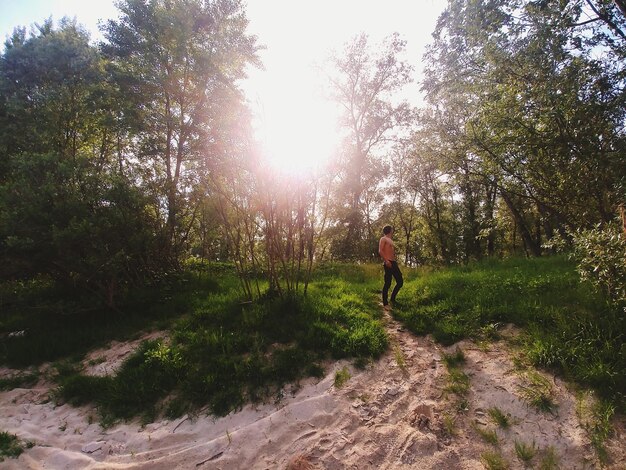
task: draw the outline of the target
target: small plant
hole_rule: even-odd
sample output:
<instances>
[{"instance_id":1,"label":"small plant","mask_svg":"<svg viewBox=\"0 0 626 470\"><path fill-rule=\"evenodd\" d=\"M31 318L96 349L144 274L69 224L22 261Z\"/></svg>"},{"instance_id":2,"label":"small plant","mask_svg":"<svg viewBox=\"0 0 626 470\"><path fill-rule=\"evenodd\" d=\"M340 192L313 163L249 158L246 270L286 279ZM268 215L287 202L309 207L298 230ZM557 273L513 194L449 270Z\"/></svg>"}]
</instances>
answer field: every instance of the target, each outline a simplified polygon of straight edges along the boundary
<instances>
[{"instance_id":1,"label":"small plant","mask_svg":"<svg viewBox=\"0 0 626 470\"><path fill-rule=\"evenodd\" d=\"M449 368L448 384L445 389L447 391L455 394L461 396L465 395L468 391L470 386L469 378L462 370L454 368Z\"/></svg>"},{"instance_id":2,"label":"small plant","mask_svg":"<svg viewBox=\"0 0 626 470\"><path fill-rule=\"evenodd\" d=\"M14 435L7 432L0 432L0 462L4 461L4 457L16 458L23 452L23 448L18 438Z\"/></svg>"},{"instance_id":3,"label":"small plant","mask_svg":"<svg viewBox=\"0 0 626 470\"><path fill-rule=\"evenodd\" d=\"M556 454L554 447L550 446L544 450L542 459L539 466L539 470L556 470L558 467L558 457Z\"/></svg>"},{"instance_id":4,"label":"small plant","mask_svg":"<svg viewBox=\"0 0 626 470\"><path fill-rule=\"evenodd\" d=\"M500 427L505 429L510 427L510 415L505 415L498 407L493 407L487 410L487 411L492 421Z\"/></svg>"},{"instance_id":5,"label":"small plant","mask_svg":"<svg viewBox=\"0 0 626 470\"><path fill-rule=\"evenodd\" d=\"M232 437L227 428L226 430L226 434L229 446L232 442Z\"/></svg>"},{"instance_id":6,"label":"small plant","mask_svg":"<svg viewBox=\"0 0 626 470\"><path fill-rule=\"evenodd\" d=\"M486 469L491 470L505 470L509 468L508 464L498 452L488 451L481 454L481 460Z\"/></svg>"},{"instance_id":7,"label":"small plant","mask_svg":"<svg viewBox=\"0 0 626 470\"><path fill-rule=\"evenodd\" d=\"M0 391L9 390L16 388L21 388L28 387L35 384L39 378L39 372L32 372L34 373L20 374L7 378L0 378Z\"/></svg>"},{"instance_id":8,"label":"small plant","mask_svg":"<svg viewBox=\"0 0 626 470\"><path fill-rule=\"evenodd\" d=\"M407 374L407 367L405 359L403 352L399 346L400 345L394 344L393 350L394 354L395 360L398 366L404 374Z\"/></svg>"},{"instance_id":9,"label":"small plant","mask_svg":"<svg viewBox=\"0 0 626 470\"><path fill-rule=\"evenodd\" d=\"M486 340L491 341L496 341L502 338L499 332L500 324L496 322L497 323L489 323L483 326L479 329L480 337Z\"/></svg>"},{"instance_id":10,"label":"small plant","mask_svg":"<svg viewBox=\"0 0 626 470\"><path fill-rule=\"evenodd\" d=\"M335 388L339 389L340 388L351 378L351 376L347 368L347 367L344 366L341 370L336 371L335 375L334 384Z\"/></svg>"},{"instance_id":11,"label":"small plant","mask_svg":"<svg viewBox=\"0 0 626 470\"><path fill-rule=\"evenodd\" d=\"M466 359L464 354L462 350L457 347L454 353L448 354L444 353L442 356L443 361L446 365L448 369L453 368L457 368L461 364L465 363Z\"/></svg>"},{"instance_id":12,"label":"small plant","mask_svg":"<svg viewBox=\"0 0 626 470\"><path fill-rule=\"evenodd\" d=\"M498 437L496 431L493 429L483 429L475 422L473 425L473 429L479 434L484 441L493 445L498 445Z\"/></svg>"},{"instance_id":13,"label":"small plant","mask_svg":"<svg viewBox=\"0 0 626 470\"><path fill-rule=\"evenodd\" d=\"M450 436L456 436L457 434L455 419L453 415L446 413L443 416L443 424L445 432Z\"/></svg>"},{"instance_id":14,"label":"small plant","mask_svg":"<svg viewBox=\"0 0 626 470\"><path fill-rule=\"evenodd\" d=\"M608 455L604 444L611 435L613 431L611 420L615 412L615 406L611 403L601 401L595 405L593 411L593 422L588 429L592 444L601 463L603 464L607 463Z\"/></svg>"},{"instance_id":15,"label":"small plant","mask_svg":"<svg viewBox=\"0 0 626 470\"><path fill-rule=\"evenodd\" d=\"M530 445L520 441L515 441L514 444L516 454L519 459L523 462L525 466L529 465L531 460L533 459L536 454L537 449L534 442Z\"/></svg>"},{"instance_id":16,"label":"small plant","mask_svg":"<svg viewBox=\"0 0 626 470\"><path fill-rule=\"evenodd\" d=\"M540 411L553 413L553 412L557 405L554 402L552 398L553 393L551 384L547 379L535 371L530 371L527 376L530 385L526 386L522 385L519 386L522 397L532 406Z\"/></svg>"},{"instance_id":17,"label":"small plant","mask_svg":"<svg viewBox=\"0 0 626 470\"><path fill-rule=\"evenodd\" d=\"M468 411L469 409L469 402L466 398L462 398L457 402L456 406L456 410L460 413L464 413Z\"/></svg>"}]
</instances>

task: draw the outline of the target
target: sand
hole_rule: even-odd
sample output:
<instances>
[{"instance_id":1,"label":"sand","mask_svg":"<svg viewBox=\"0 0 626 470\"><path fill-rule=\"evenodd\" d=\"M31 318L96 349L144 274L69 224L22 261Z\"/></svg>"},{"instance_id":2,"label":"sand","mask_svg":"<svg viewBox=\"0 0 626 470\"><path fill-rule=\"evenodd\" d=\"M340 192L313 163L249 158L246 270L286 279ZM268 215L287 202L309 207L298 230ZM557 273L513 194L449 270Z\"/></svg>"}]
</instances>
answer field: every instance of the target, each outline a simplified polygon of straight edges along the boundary
<instances>
[{"instance_id":1,"label":"sand","mask_svg":"<svg viewBox=\"0 0 626 470\"><path fill-rule=\"evenodd\" d=\"M406 331L387 315L385 321L393 345L387 354L364 370L357 370L347 361L331 363L323 380L308 379L286 387L277 399L262 405L249 405L222 418L214 418L203 411L174 420L163 420L143 426L138 422L131 422L104 429L97 423L97 411L91 407L57 406L49 397L52 384L44 379L32 389L17 389L0 393L0 428L35 444L16 459L6 459L0 466L7 469L326 469L483 469L481 455L488 451L499 452L513 469L524 468L515 455L514 442L534 443L539 450L532 463L538 465L547 447L552 446L562 469L600 468L585 428L585 408L594 398L572 391L562 380L541 372L550 382L554 400L558 406L554 413L540 412L529 406L521 395L529 380L526 371L516 368L507 341L500 341L479 347L468 340L458 344L467 357L463 369L470 378L470 390L464 400L446 391L448 372L441 358L444 351L452 352L456 346L445 350L427 337L418 337ZM111 373L138 344L138 340L130 343L112 343L108 348L93 352L84 360L87 373L100 374ZM623 419L615 421L616 432L607 445L609 453L608 469L626 469ZM493 406L510 415L511 426L507 429L497 428L486 412ZM496 429L498 444L493 446L482 439L475 428ZM352 376L341 389L334 386L335 372L346 367Z\"/></svg>"}]
</instances>

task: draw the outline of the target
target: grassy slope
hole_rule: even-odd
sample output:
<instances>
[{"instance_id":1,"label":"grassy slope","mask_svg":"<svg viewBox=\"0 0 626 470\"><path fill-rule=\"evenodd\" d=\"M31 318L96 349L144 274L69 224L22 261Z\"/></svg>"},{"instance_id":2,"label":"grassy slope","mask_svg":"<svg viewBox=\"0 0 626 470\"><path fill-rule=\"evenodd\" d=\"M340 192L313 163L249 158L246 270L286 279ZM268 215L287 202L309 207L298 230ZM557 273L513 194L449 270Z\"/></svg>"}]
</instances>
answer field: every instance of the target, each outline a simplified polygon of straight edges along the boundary
<instances>
[{"instance_id":1,"label":"grassy slope","mask_svg":"<svg viewBox=\"0 0 626 470\"><path fill-rule=\"evenodd\" d=\"M354 357L361 363L381 354L388 345L377 304L382 275L379 265L333 265L319 267L306 298L279 299L266 297L252 304L238 302L237 280L228 266L214 265L207 269L193 270L154 289L136 293L121 309L126 315L111 316L97 310L67 315L75 307L38 289L15 300L0 320L2 332L27 329L26 336L1 340L1 362L23 366L70 356L74 361L58 367L62 396L74 403L97 402L105 422L143 414L148 421L163 412L172 417L206 404L215 414L222 414L245 403L270 396L286 383L321 373L321 362L328 357ZM417 334L432 333L438 341L448 345L461 338L497 335L497 326L508 321L523 327L523 346L533 363L558 369L571 378L595 388L614 403L622 403L626 376L623 317L586 286L579 283L574 265L560 257L493 261L434 271L404 268L406 283L398 298L402 304L393 314ZM114 338L128 337L150 325L171 329L171 342L149 341L126 362L116 377L97 378L82 376L75 363L89 349ZM37 309L22 310L23 305L36 305Z\"/></svg>"},{"instance_id":2,"label":"grassy slope","mask_svg":"<svg viewBox=\"0 0 626 470\"><path fill-rule=\"evenodd\" d=\"M574 264L562 257L551 257L538 259L511 259L503 261L492 260L461 267L444 269L415 277L407 283L399 299L403 301L402 305L393 311L395 316L418 334L432 333L436 340L444 344L451 344L464 337L480 338L497 334L497 327L503 323L513 323L523 328L522 342L529 359L536 365L555 369L577 382L593 387L603 396L624 406L624 391L626 387L626 348L623 343L626 327L623 312L611 306L587 285L580 283Z\"/></svg>"}]
</instances>

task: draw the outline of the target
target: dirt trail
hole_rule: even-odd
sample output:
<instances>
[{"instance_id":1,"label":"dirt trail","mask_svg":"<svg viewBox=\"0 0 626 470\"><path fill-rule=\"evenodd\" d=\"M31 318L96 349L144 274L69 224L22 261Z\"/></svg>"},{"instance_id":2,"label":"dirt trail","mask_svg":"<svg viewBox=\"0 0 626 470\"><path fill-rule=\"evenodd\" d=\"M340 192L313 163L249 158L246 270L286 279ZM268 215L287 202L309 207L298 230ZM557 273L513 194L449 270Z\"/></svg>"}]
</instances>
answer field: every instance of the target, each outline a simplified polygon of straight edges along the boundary
<instances>
[{"instance_id":1,"label":"dirt trail","mask_svg":"<svg viewBox=\"0 0 626 470\"><path fill-rule=\"evenodd\" d=\"M537 466L543 455L543 449L552 446L562 469L599 468L588 438L576 415L577 401L560 380L549 377L554 401L559 405L554 414L535 411L520 396L520 386L528 386L528 376L515 368L504 342L493 343L486 349L465 341L458 345L465 353L464 371L470 378L470 390L464 399L446 392L448 373L442 359L443 349L427 337L416 337L386 314L385 320L392 346L383 357L362 371L355 370L347 361L333 363L328 375L320 381L306 380L297 388L288 386L279 402L247 407L218 420L204 414L171 421L165 420L142 427L137 423L122 424L105 430L88 418L97 416L94 409L57 406L46 400L49 383L32 389L18 389L0 394L0 428L37 444L17 459L4 460L0 467L12 469L101 469L108 468L165 469L368 469L482 469L481 454L498 451L513 469L524 468L515 455L514 442L534 443L539 450L532 461ZM618 423L617 433L608 445L611 460L606 469L626 469L623 423ZM495 406L510 416L511 426L506 430L498 428L490 421L487 410ZM335 372L346 366L352 376L340 390L333 386ZM475 429L497 429L498 445L487 444ZM124 354L110 350L105 357L118 358ZM112 347L128 350L128 344Z\"/></svg>"}]
</instances>

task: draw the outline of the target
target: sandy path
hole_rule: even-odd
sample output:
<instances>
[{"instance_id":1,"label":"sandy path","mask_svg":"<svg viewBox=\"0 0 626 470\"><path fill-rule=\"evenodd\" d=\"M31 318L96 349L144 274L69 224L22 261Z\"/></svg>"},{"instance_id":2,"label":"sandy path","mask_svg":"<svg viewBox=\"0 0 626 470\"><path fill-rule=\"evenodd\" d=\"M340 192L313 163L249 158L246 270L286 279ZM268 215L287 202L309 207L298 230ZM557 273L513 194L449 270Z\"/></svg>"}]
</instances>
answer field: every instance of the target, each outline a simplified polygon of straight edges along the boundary
<instances>
[{"instance_id":1,"label":"sandy path","mask_svg":"<svg viewBox=\"0 0 626 470\"><path fill-rule=\"evenodd\" d=\"M57 406L47 400L49 385L44 383L30 390L18 389L0 394L0 428L37 444L17 459L5 460L0 467L10 469L111 469L116 468L151 469L314 469L403 469L482 469L481 453L498 450L514 470L523 467L515 456L514 441L535 442L540 449L553 445L562 469L598 468L589 440L576 415L576 399L560 380L550 377L558 407L556 415L537 412L519 397L519 387L528 379L515 369L503 342L493 344L487 352L469 342L459 343L467 358L464 369L472 381L465 412L456 415L455 407L460 398L444 393L448 372L441 359L442 348L426 337L417 337L405 331L397 322L385 316L392 347L386 355L363 371L357 371L345 361L334 363L322 381L305 380L298 389L287 387L280 402L247 407L224 418L215 419L202 413L172 421L165 420L142 427L134 421L105 430L89 419L96 417L95 409ZM499 444L494 446L483 441L473 427L494 427L485 411L494 406L511 415L514 424L507 430L497 430ZM624 469L623 423L618 425L618 432L609 445L612 462L605 468ZM125 356L133 345L119 345L97 353L113 361ZM333 387L334 373L346 365L352 376L340 390ZM454 435L449 435L444 426L444 415L454 417ZM538 463L541 457L539 452L533 463Z\"/></svg>"}]
</instances>

